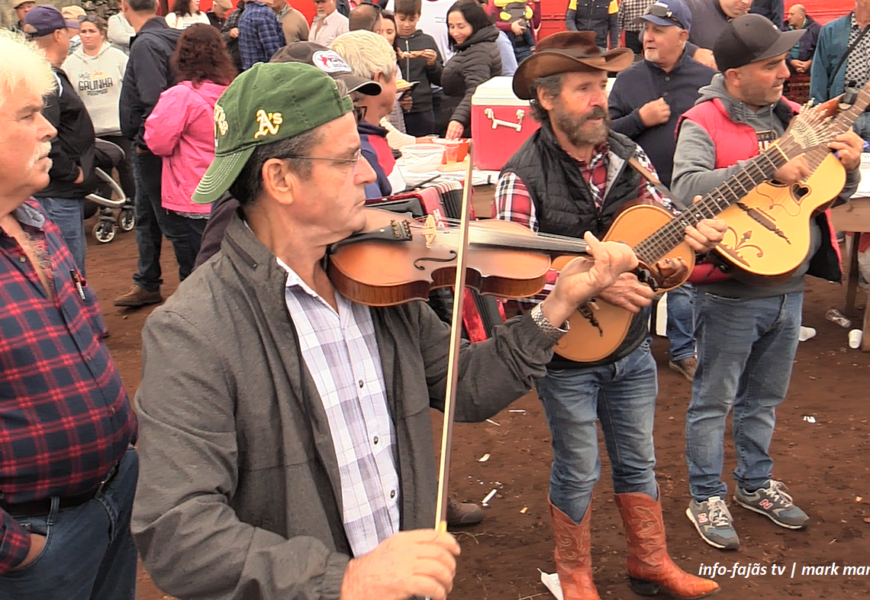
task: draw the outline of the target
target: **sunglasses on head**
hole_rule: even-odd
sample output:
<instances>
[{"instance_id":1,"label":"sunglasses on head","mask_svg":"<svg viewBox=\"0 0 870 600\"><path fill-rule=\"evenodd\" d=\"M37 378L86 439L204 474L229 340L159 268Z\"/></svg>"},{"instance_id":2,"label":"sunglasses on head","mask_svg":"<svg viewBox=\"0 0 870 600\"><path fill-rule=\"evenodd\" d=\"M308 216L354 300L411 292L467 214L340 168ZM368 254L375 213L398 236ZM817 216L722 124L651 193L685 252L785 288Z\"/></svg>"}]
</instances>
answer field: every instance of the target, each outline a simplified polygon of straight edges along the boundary
<instances>
[{"instance_id":1,"label":"sunglasses on head","mask_svg":"<svg viewBox=\"0 0 870 600\"><path fill-rule=\"evenodd\" d=\"M683 29L686 29L685 25L677 18L671 10L664 6L653 4L647 9L646 14L669 20Z\"/></svg>"},{"instance_id":2,"label":"sunglasses on head","mask_svg":"<svg viewBox=\"0 0 870 600\"><path fill-rule=\"evenodd\" d=\"M376 12L381 12L382 8L379 4L366 0L365 0L361 2L356 6L369 6L376 10Z\"/></svg>"},{"instance_id":3,"label":"sunglasses on head","mask_svg":"<svg viewBox=\"0 0 870 600\"><path fill-rule=\"evenodd\" d=\"M95 15L81 15L77 18L80 24L81 23L86 22L97 23L98 17Z\"/></svg>"}]
</instances>

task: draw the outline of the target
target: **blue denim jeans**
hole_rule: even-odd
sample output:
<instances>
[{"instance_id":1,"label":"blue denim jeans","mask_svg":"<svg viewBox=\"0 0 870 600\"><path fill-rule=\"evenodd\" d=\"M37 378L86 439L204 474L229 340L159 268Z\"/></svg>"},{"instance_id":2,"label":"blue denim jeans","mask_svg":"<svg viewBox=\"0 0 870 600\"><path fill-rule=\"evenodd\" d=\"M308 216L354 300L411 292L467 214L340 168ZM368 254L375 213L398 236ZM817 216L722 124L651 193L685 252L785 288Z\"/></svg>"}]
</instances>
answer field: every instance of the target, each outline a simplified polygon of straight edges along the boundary
<instances>
[{"instance_id":1,"label":"blue denim jeans","mask_svg":"<svg viewBox=\"0 0 870 600\"><path fill-rule=\"evenodd\" d=\"M179 268L179 277L182 282L192 272L198 249L191 244L191 225L187 223L188 219L174 212L164 209L162 205L162 158L149 153L136 153L134 148L134 171L136 182L135 212L136 216L136 237L139 253L138 270L133 278L136 285L150 292L158 291L162 283L162 272L160 262L162 239L163 235L171 242Z\"/></svg>"},{"instance_id":2,"label":"blue denim jeans","mask_svg":"<svg viewBox=\"0 0 870 600\"><path fill-rule=\"evenodd\" d=\"M84 199L48 198L37 198L38 202L54 224L59 228L62 236L69 249L77 268L81 274L85 277L86 238L84 224Z\"/></svg>"},{"instance_id":3,"label":"blue denim jeans","mask_svg":"<svg viewBox=\"0 0 870 600\"><path fill-rule=\"evenodd\" d=\"M666 331L670 346L669 351L670 360L675 362L683 359L695 357L694 318L694 307L695 289L688 283L667 293L667 314Z\"/></svg>"},{"instance_id":4,"label":"blue denim jeans","mask_svg":"<svg viewBox=\"0 0 870 600\"><path fill-rule=\"evenodd\" d=\"M117 474L107 487L93 499L77 507L62 511L57 511L58 499L53 499L51 512L44 516L17 519L29 532L46 536L44 549L33 562L21 569L0 575L0 600L136 600L136 582L137 556L130 529L130 521L138 474L138 457L135 449L130 448L122 460Z\"/></svg>"},{"instance_id":5,"label":"blue denim jeans","mask_svg":"<svg viewBox=\"0 0 870 600\"><path fill-rule=\"evenodd\" d=\"M870 141L870 112L865 112L858 117L853 125L855 132L866 141Z\"/></svg>"},{"instance_id":6,"label":"blue denim jeans","mask_svg":"<svg viewBox=\"0 0 870 600\"><path fill-rule=\"evenodd\" d=\"M554 455L549 488L550 501L579 524L585 514L592 496L592 490L601 476L596 418L600 421L606 447L611 463L611 473L615 493L645 493L654 498L658 498L654 472L655 458L652 432L657 391L656 366L648 345L647 341L625 358L613 364L581 369L549 370L547 376L535 382L539 397L542 401L551 432Z\"/></svg>"},{"instance_id":7,"label":"blue denim jeans","mask_svg":"<svg viewBox=\"0 0 870 600\"><path fill-rule=\"evenodd\" d=\"M698 346L698 365L693 384L693 396L687 413L686 450L691 494L695 500L702 501L712 496L726 497L728 487L721 479L724 457L724 436L727 416L733 408L733 432L737 461L733 477L745 489L756 489L771 478L773 465L769 449L775 425L775 409L784 399L787 392L797 347L802 308L803 292L755 300L727 298L699 291L696 298L696 334Z\"/></svg>"}]
</instances>

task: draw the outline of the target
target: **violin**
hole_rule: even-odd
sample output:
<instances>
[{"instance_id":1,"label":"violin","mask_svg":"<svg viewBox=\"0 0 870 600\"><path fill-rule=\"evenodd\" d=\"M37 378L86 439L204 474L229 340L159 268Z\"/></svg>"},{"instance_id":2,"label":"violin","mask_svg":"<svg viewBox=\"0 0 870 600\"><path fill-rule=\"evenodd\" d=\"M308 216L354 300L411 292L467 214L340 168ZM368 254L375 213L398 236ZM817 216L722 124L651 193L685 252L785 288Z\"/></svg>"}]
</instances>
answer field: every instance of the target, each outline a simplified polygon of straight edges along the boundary
<instances>
[{"instance_id":1,"label":"violin","mask_svg":"<svg viewBox=\"0 0 870 600\"><path fill-rule=\"evenodd\" d=\"M428 300L430 289L454 286L460 239L459 227L451 225L438 225L431 215L424 221L416 220L409 216L374 208L366 208L367 225L362 230L329 248L327 273L335 288L348 299L369 306L391 306L415 300ZM586 252L586 242L572 238L536 234L521 224L494 219L469 223L466 263L466 285L486 294L512 299L530 297L543 290L553 254L560 256L559 262L566 262Z\"/></svg>"}]
</instances>

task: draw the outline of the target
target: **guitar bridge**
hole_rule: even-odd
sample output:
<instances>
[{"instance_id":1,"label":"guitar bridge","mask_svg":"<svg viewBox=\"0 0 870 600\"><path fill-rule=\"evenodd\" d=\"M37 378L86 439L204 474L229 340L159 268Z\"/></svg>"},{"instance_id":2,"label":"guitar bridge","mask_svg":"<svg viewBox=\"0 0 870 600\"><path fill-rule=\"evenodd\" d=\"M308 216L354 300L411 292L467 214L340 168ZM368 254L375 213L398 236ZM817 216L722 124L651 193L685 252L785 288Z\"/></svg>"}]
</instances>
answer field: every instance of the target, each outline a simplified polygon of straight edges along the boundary
<instances>
[{"instance_id":1,"label":"guitar bridge","mask_svg":"<svg viewBox=\"0 0 870 600\"><path fill-rule=\"evenodd\" d=\"M600 337L603 337L604 334L599 322L595 317L593 312L593 308L597 309L597 307L594 300L591 300L578 307L578 311L583 317L589 321L590 325L598 330Z\"/></svg>"}]
</instances>

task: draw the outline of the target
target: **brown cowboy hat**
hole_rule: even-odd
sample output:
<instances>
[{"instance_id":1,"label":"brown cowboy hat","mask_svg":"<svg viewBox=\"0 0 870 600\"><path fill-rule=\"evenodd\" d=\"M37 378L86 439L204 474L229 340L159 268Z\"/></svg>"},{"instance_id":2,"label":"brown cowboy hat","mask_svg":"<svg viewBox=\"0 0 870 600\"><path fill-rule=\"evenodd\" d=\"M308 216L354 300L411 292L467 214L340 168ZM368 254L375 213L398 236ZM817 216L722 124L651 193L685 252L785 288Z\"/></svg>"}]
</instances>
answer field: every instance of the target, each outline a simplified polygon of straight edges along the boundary
<instances>
[{"instance_id":1,"label":"brown cowboy hat","mask_svg":"<svg viewBox=\"0 0 870 600\"><path fill-rule=\"evenodd\" d=\"M536 52L520 64L513 78L513 90L519 99L533 99L531 85L538 78L567 72L584 71L596 71L619 72L631 66L634 60L634 52L626 48L619 48L604 52L595 44L595 33L590 31L565 31L548 36L536 44Z\"/></svg>"}]
</instances>

